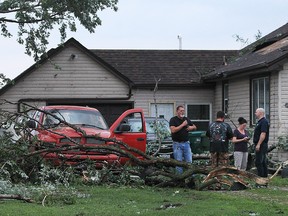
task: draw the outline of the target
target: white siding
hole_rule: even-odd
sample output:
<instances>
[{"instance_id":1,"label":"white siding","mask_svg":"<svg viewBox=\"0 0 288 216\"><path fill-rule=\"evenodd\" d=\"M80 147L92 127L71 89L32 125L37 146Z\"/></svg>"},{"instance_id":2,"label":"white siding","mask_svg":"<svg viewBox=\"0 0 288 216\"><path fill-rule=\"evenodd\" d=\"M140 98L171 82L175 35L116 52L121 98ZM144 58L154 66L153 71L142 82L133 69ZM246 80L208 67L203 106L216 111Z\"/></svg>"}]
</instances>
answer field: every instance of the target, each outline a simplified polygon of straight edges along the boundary
<instances>
[{"instance_id":1,"label":"white siding","mask_svg":"<svg viewBox=\"0 0 288 216\"><path fill-rule=\"evenodd\" d=\"M222 103L223 99L222 92L222 82L217 82L214 93L214 100L215 106L214 106L212 111L213 115L213 119L214 121L216 117L216 113L221 110L222 110Z\"/></svg>"},{"instance_id":2,"label":"white siding","mask_svg":"<svg viewBox=\"0 0 288 216\"><path fill-rule=\"evenodd\" d=\"M279 76L277 77L278 79L275 78L275 82L276 84L277 82L279 91L275 91L274 95L275 106L273 106L275 119L275 137L277 137L283 135L287 135L288 129L288 85L287 87L288 79L288 63L283 66L283 70L279 72ZM288 157L287 152L279 150L278 149L278 154L275 156L277 160L286 161ZM277 141L275 138L275 142Z\"/></svg>"},{"instance_id":3,"label":"white siding","mask_svg":"<svg viewBox=\"0 0 288 216\"><path fill-rule=\"evenodd\" d=\"M237 119L241 116L249 120L250 109L249 106L250 101L249 96L249 88L250 82L249 78L245 77L246 78L242 78L232 79L228 81L228 99L229 97L228 106L228 113L231 120L237 125ZM220 110L224 110L222 108L223 101L222 90L222 82L217 82L217 84L215 90L215 106L213 111L214 115L214 118L216 118L216 112ZM228 120L225 121L230 124L232 128L232 129L236 127Z\"/></svg>"},{"instance_id":4,"label":"white siding","mask_svg":"<svg viewBox=\"0 0 288 216\"><path fill-rule=\"evenodd\" d=\"M278 98L279 102L278 107L279 113L278 111L279 125L280 131L279 129L279 134L287 133L288 127L288 86L285 85L288 83L288 65L287 63L284 67L284 70L280 71L279 74L279 80L278 78L279 85L279 89L281 89L278 94Z\"/></svg>"},{"instance_id":5,"label":"white siding","mask_svg":"<svg viewBox=\"0 0 288 216\"><path fill-rule=\"evenodd\" d=\"M197 103L202 104L211 104L214 100L214 90L212 89L202 89L180 90L176 90L158 89L157 93L156 94L156 102L159 103L173 103L174 105L174 111L178 105L197 104ZM139 107L143 108L145 115L150 116L149 110L150 104L150 103L154 103L153 90L137 90L133 92L133 98L132 98L135 102L135 107ZM212 106L213 108L213 103Z\"/></svg>"},{"instance_id":6,"label":"white siding","mask_svg":"<svg viewBox=\"0 0 288 216\"><path fill-rule=\"evenodd\" d=\"M279 112L278 108L279 106L278 93L280 88L278 78L279 80L279 74L277 73L272 73L271 77L270 78L270 126L269 145L273 145L277 143L278 138L280 129L279 118ZM287 81L286 84L288 83Z\"/></svg>"},{"instance_id":7,"label":"white siding","mask_svg":"<svg viewBox=\"0 0 288 216\"><path fill-rule=\"evenodd\" d=\"M288 103L288 88L281 87L281 85L285 87L288 82L288 66L286 70L282 71L278 80L278 73L272 73L270 79L270 128L269 145L276 144L278 135L281 128L286 128L286 133L288 128L288 108L285 108L285 103ZM249 121L251 118L250 114L254 115L254 111L249 110L251 106L250 101L250 77L247 76L242 78L232 79L228 80L229 90L229 102L228 113L232 121L237 125L238 121L236 120L241 116L245 118ZM215 109L217 109L212 112L216 112L222 109L222 83L218 82L215 89ZM282 97L282 103L279 108L278 98L281 99ZM278 97L278 85L282 90ZM234 127L228 119L227 121L234 129Z\"/></svg>"},{"instance_id":8,"label":"white siding","mask_svg":"<svg viewBox=\"0 0 288 216\"><path fill-rule=\"evenodd\" d=\"M13 102L17 102L19 99L36 98L51 98L55 99L60 98L70 99L77 98L104 98L127 97L129 90L129 86L101 65L81 51L73 46L70 46L54 57L51 62L47 62L41 65L31 73L22 78L11 88L2 95L1 94L0 99L6 99ZM12 111L16 111L16 106L10 106L4 105L0 108L6 108ZM70 58L71 54L77 55L75 59ZM60 70L55 68L55 65L61 68Z\"/></svg>"},{"instance_id":9,"label":"white siding","mask_svg":"<svg viewBox=\"0 0 288 216\"><path fill-rule=\"evenodd\" d=\"M228 113L232 121L236 124L239 117L241 116L248 120L250 119L250 82L249 78L245 77L246 78L239 78L231 80L229 80L229 100Z\"/></svg>"}]
</instances>

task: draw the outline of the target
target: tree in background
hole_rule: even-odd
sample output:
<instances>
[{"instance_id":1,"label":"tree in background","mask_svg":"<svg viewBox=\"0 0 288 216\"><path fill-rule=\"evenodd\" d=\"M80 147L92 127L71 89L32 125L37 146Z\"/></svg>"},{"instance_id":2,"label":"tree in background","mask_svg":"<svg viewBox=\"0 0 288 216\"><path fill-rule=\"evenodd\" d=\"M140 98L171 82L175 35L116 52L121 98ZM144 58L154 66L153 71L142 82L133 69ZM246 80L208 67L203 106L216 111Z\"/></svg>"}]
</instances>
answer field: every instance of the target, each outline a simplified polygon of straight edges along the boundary
<instances>
[{"instance_id":1,"label":"tree in background","mask_svg":"<svg viewBox=\"0 0 288 216\"><path fill-rule=\"evenodd\" d=\"M117 6L118 0L27 0L0 0L0 19L1 35L5 37L13 37L12 33L8 29L8 25L18 25L17 38L17 42L25 46L26 52L30 57L32 54L35 61L39 60L40 56L46 52L47 46L49 44L48 40L51 30L57 26L61 36L60 35L62 44L66 38L67 29L73 32L77 32L76 22L79 21L80 25L84 26L90 33L93 33L98 25L101 25L101 21L97 13L107 8L110 8L117 12Z\"/></svg>"}]
</instances>

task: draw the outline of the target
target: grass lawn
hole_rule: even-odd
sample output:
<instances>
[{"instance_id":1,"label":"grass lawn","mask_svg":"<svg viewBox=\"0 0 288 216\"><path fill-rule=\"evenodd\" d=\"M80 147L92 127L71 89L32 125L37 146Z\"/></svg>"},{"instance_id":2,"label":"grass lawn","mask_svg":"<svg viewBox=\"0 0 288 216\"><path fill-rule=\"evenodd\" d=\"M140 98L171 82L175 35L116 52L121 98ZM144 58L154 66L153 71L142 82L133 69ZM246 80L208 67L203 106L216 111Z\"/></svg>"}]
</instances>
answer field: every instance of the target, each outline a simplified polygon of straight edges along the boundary
<instances>
[{"instance_id":1,"label":"grass lawn","mask_svg":"<svg viewBox=\"0 0 288 216\"><path fill-rule=\"evenodd\" d=\"M51 216L55 215L66 216L92 216L97 215L101 216L134 215L174 215L178 216L187 215L245 215L249 216L266 215L288 215L288 179L283 179L280 177L274 177L268 188L254 189L250 189L239 191L199 191L181 188L173 188L135 187L83 186L76 188L80 193L87 195L85 198L77 198L75 204L69 205L54 204L42 206L41 203L26 203L22 201L10 200L0 201L0 215L30 215L44 215Z\"/></svg>"}]
</instances>

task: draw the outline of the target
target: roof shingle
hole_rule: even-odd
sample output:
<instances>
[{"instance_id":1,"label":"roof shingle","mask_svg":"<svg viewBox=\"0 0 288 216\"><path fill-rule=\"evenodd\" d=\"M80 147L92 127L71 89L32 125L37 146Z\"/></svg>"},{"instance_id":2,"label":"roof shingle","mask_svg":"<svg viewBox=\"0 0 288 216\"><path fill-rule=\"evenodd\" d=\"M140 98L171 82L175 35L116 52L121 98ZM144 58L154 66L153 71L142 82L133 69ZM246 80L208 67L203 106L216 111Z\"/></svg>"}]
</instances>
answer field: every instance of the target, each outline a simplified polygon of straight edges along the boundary
<instances>
[{"instance_id":1,"label":"roof shingle","mask_svg":"<svg viewBox=\"0 0 288 216\"><path fill-rule=\"evenodd\" d=\"M155 79L161 79L159 85L192 85L201 83L203 74L206 74L211 71L216 67L223 64L223 56L227 57L236 56L238 51L232 50L102 50L96 49L90 51L110 65L120 73L127 77L136 85L155 85Z\"/></svg>"}]
</instances>

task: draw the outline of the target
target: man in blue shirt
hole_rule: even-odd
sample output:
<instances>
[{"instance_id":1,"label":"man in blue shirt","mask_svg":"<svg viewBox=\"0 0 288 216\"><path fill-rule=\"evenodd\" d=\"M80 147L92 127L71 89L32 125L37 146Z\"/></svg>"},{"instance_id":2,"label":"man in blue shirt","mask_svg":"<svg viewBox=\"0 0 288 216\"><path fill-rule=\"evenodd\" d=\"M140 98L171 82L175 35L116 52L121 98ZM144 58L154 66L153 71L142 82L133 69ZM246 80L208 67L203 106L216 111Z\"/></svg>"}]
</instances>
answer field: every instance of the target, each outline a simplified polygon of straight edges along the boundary
<instances>
[{"instance_id":1,"label":"man in blue shirt","mask_svg":"<svg viewBox=\"0 0 288 216\"><path fill-rule=\"evenodd\" d=\"M269 131L269 124L266 118L265 117L265 111L263 108L260 108L256 109L255 115L258 120L258 121L254 130L253 144L254 143L255 144L255 148L256 154L255 163L257 170L258 176L263 177L268 177L268 164L267 157L266 157L268 149Z\"/></svg>"}]
</instances>

